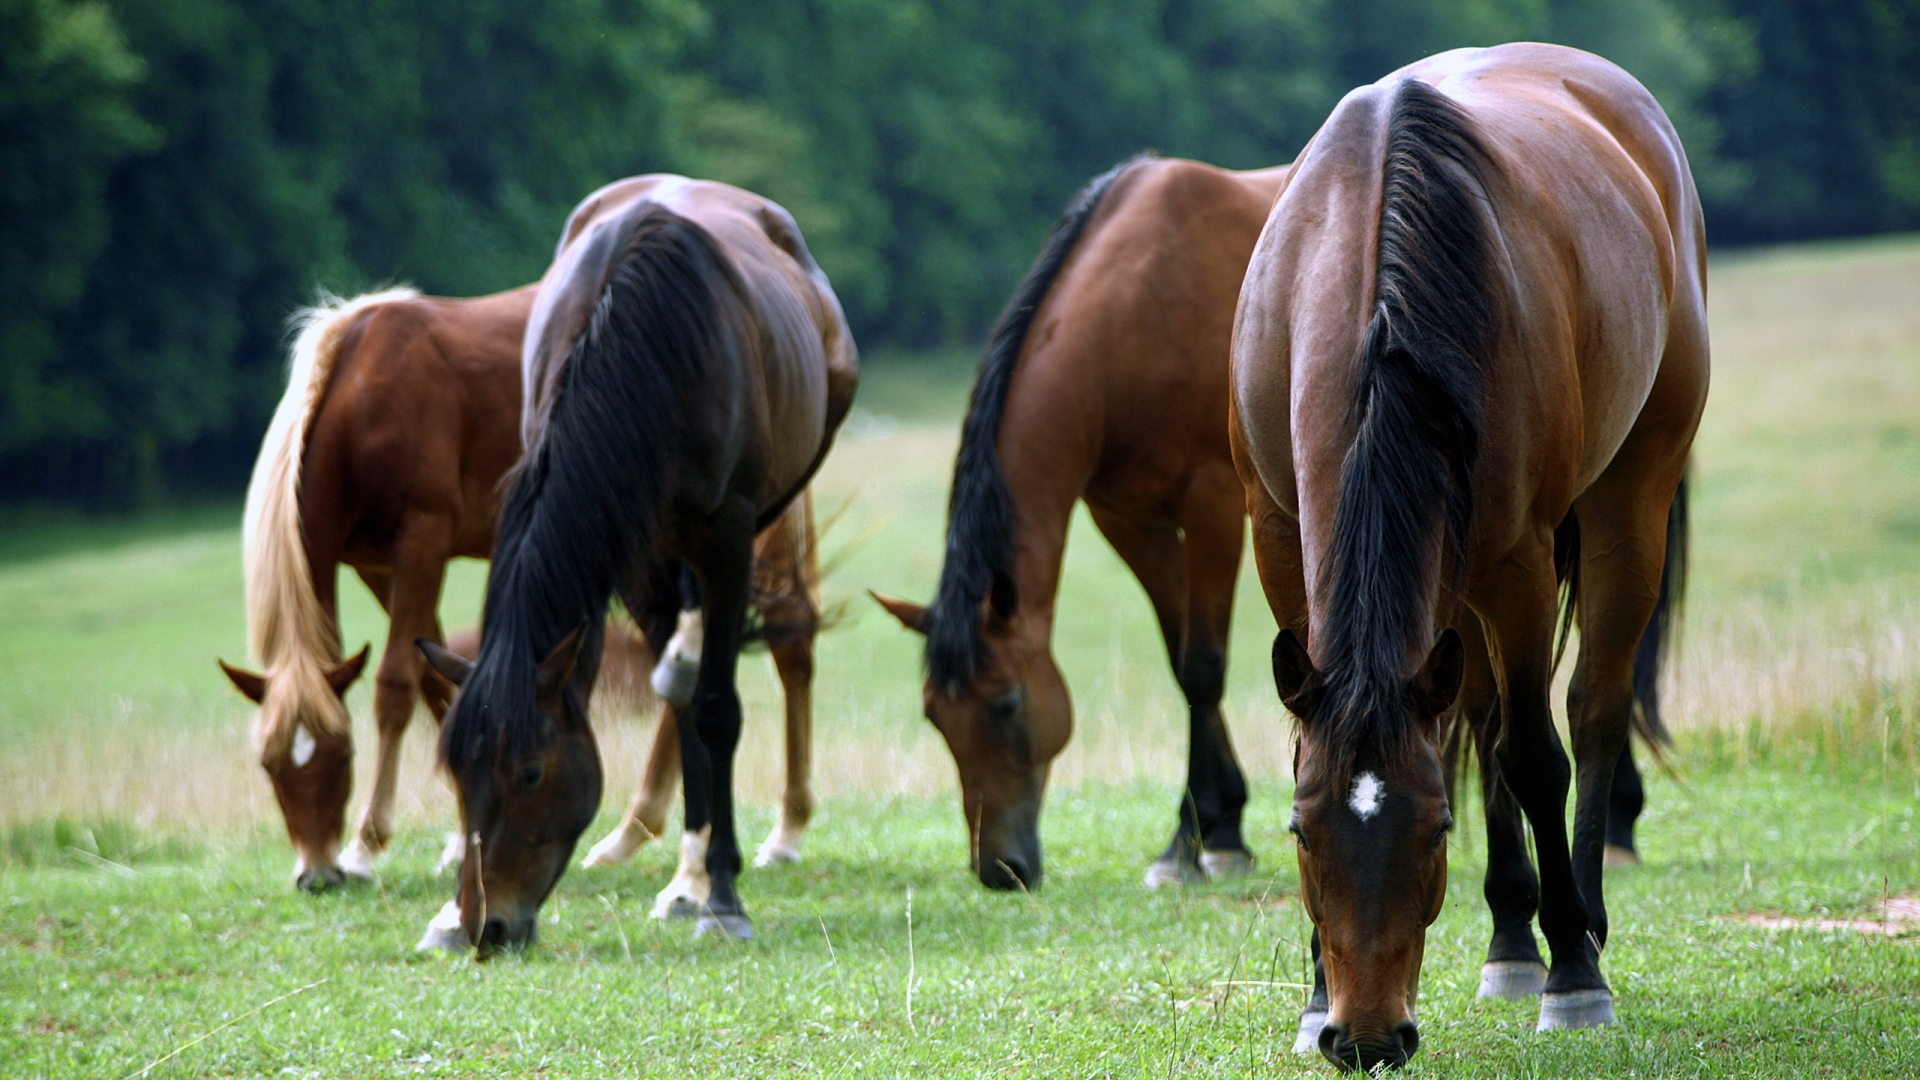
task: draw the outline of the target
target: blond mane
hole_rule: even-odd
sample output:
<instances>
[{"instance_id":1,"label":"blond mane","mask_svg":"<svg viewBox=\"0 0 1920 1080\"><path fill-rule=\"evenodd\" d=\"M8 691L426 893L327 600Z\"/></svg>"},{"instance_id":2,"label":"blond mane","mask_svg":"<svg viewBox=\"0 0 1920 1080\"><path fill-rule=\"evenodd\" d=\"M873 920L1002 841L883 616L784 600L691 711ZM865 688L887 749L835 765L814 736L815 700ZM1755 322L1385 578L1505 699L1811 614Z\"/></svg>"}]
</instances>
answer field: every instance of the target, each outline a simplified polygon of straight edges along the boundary
<instances>
[{"instance_id":1,"label":"blond mane","mask_svg":"<svg viewBox=\"0 0 1920 1080\"><path fill-rule=\"evenodd\" d=\"M243 551L250 650L263 667L267 688L256 722L255 740L263 761L286 754L296 721L313 724L316 734L343 736L350 732L350 717L327 682L327 669L340 659L339 631L315 594L305 547L300 506L303 457L312 418L333 374L342 338L358 314L377 304L414 299L419 294L411 288L396 288L344 300L323 294L318 305L300 310L291 321L298 332L291 350L288 383L265 437L249 485L243 525Z\"/></svg>"}]
</instances>

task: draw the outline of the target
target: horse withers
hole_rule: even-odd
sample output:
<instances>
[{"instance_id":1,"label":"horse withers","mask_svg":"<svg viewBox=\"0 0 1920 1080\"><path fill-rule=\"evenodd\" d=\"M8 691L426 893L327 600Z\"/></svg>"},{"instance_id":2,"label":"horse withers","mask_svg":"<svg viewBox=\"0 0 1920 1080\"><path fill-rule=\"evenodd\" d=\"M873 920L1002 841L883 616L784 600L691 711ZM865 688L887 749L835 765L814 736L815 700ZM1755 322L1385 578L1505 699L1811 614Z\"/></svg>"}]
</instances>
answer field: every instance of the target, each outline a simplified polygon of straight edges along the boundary
<instances>
[{"instance_id":1,"label":"horse withers","mask_svg":"<svg viewBox=\"0 0 1920 1080\"><path fill-rule=\"evenodd\" d=\"M602 619L615 590L643 621L677 609L683 566L698 580L705 634L691 707L678 712L687 842L703 847L711 895L696 907L701 929L745 937L752 928L735 887L741 861L734 830L731 771L741 716L733 679L750 599L754 536L802 493L850 406L857 377L857 355L837 301L789 215L774 203L727 185L657 174L618 182L593 194L573 212L535 303L524 344L523 458L511 479L486 593L481 654L471 665L426 641L428 660L460 686L443 729L439 755L456 785L467 846L456 899L462 931L482 955L532 941L538 908L554 887L598 805L603 774L585 708L600 655Z\"/></svg>"},{"instance_id":2,"label":"horse withers","mask_svg":"<svg viewBox=\"0 0 1920 1080\"><path fill-rule=\"evenodd\" d=\"M1171 840L1145 873L1150 886L1247 871L1254 863L1240 830L1247 789L1220 710L1233 594L1243 543L1244 495L1234 471L1225 422L1230 324L1242 276L1286 168L1235 173L1192 161L1142 157L1091 182L1062 217L994 328L964 422L949 511L945 561L932 607L876 596L906 627L927 635L924 712L946 740L958 769L975 873L991 889L1032 888L1043 874L1038 822L1050 765L1072 734L1072 703L1049 646L1067 529L1075 502L1085 500L1095 523L1148 593L1188 712L1190 758Z\"/></svg>"},{"instance_id":3,"label":"horse withers","mask_svg":"<svg viewBox=\"0 0 1920 1080\"><path fill-rule=\"evenodd\" d=\"M1612 1022L1612 995L1598 965L1608 926L1601 885L1609 790L1632 723L1634 655L1658 598L1671 509L1706 395L1708 367L1702 215L1680 142L1655 99L1617 66L1574 49L1523 44L1439 54L1347 95L1304 151L1276 204L1244 284L1233 349L1233 425L1263 587L1281 628L1272 657L1278 693L1299 720L1293 827L1325 1000L1309 1042L1343 1069L1401 1065L1420 1044L1415 1007L1426 932L1444 897L1449 805L1438 745L1443 715L1455 706L1496 754L1499 781L1531 823L1539 862L1538 891L1523 851L1490 851L1488 898L1497 915L1489 961L1527 953L1534 905L1552 953L1538 1017L1542 1030ZM1574 595L1580 642L1568 702L1579 790L1571 846L1562 815L1571 774L1548 708L1563 577Z\"/></svg>"}]
</instances>

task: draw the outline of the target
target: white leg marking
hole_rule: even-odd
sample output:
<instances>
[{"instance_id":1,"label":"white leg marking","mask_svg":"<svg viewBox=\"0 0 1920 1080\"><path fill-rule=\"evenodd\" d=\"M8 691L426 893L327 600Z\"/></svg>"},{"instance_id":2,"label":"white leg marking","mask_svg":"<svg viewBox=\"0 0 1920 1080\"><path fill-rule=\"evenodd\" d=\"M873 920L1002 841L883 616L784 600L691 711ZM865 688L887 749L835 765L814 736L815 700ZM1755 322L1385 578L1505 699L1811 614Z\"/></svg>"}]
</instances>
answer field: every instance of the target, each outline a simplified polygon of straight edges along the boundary
<instances>
[{"instance_id":1,"label":"white leg marking","mask_svg":"<svg viewBox=\"0 0 1920 1080\"><path fill-rule=\"evenodd\" d=\"M677 708L684 708L691 703L697 683L703 644L704 629L701 612L697 610L685 610L680 613L676 632L663 650L662 655L651 676L650 682L656 694Z\"/></svg>"},{"instance_id":2,"label":"white leg marking","mask_svg":"<svg viewBox=\"0 0 1920 1080\"><path fill-rule=\"evenodd\" d=\"M450 868L456 868L463 862L466 849L465 834L456 830L448 833L436 866L436 874L444 872Z\"/></svg>"},{"instance_id":3,"label":"white leg marking","mask_svg":"<svg viewBox=\"0 0 1920 1080\"><path fill-rule=\"evenodd\" d=\"M1318 1053L1319 1036L1327 1021L1328 1015L1327 1011L1311 1008L1301 1014L1294 1044L1292 1050L1297 1055L1313 1055Z\"/></svg>"},{"instance_id":4,"label":"white leg marking","mask_svg":"<svg viewBox=\"0 0 1920 1080\"><path fill-rule=\"evenodd\" d=\"M655 834L638 822L630 818L621 823L615 830L593 846L581 864L583 868L618 865L626 862L643 846L656 838Z\"/></svg>"},{"instance_id":5,"label":"white leg marking","mask_svg":"<svg viewBox=\"0 0 1920 1080\"><path fill-rule=\"evenodd\" d=\"M372 879L374 871L374 865L377 857L366 845L363 839L357 836L341 855L337 865L346 876L364 879Z\"/></svg>"},{"instance_id":6,"label":"white leg marking","mask_svg":"<svg viewBox=\"0 0 1920 1080\"><path fill-rule=\"evenodd\" d=\"M774 829L759 847L754 863L755 867L766 867L781 864L800 862L801 857L800 850L804 836L804 826L796 826L789 823L783 809Z\"/></svg>"},{"instance_id":7,"label":"white leg marking","mask_svg":"<svg viewBox=\"0 0 1920 1080\"><path fill-rule=\"evenodd\" d=\"M710 825L696 832L690 831L683 834L679 867L671 881L657 895L650 913L654 919L695 917L706 904L711 895L711 883L705 864L711 831Z\"/></svg>"},{"instance_id":8,"label":"white leg marking","mask_svg":"<svg viewBox=\"0 0 1920 1080\"><path fill-rule=\"evenodd\" d=\"M453 953L463 953L471 947L465 933L462 929L460 909L454 901L448 901L428 924L422 937L415 947L419 952L442 951Z\"/></svg>"}]
</instances>

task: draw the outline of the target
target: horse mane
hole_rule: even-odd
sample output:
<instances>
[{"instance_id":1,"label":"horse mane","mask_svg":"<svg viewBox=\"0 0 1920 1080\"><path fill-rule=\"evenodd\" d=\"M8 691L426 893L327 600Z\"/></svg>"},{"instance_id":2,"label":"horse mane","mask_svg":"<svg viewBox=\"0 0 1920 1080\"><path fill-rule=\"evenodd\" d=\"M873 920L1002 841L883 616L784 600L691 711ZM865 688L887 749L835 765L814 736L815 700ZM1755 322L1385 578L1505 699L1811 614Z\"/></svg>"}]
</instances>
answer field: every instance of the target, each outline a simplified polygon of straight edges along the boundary
<instances>
[{"instance_id":1,"label":"horse mane","mask_svg":"<svg viewBox=\"0 0 1920 1080\"><path fill-rule=\"evenodd\" d=\"M1015 512L997 454L997 438L1012 373L1036 312L1108 190L1122 173L1153 156L1145 153L1126 160L1085 185L1051 229L1038 256L996 320L973 387L963 425L950 500L946 552L936 595L926 614L928 676L947 693L954 693L978 671L986 647L979 631L979 608L999 577L1010 593Z\"/></svg>"},{"instance_id":2,"label":"horse mane","mask_svg":"<svg viewBox=\"0 0 1920 1080\"><path fill-rule=\"evenodd\" d=\"M1416 741L1403 670L1407 654L1431 646L1431 589L1457 584L1466 566L1488 362L1495 346L1500 318L1492 276L1493 241L1481 202L1496 167L1469 118L1454 102L1427 84L1408 79L1397 88L1388 119L1372 312L1358 358L1347 426L1353 439L1346 455L1324 579L1330 595L1324 626L1323 706L1315 710L1316 743L1344 766L1370 751L1388 762L1409 752Z\"/></svg>"},{"instance_id":3,"label":"horse mane","mask_svg":"<svg viewBox=\"0 0 1920 1080\"><path fill-rule=\"evenodd\" d=\"M584 624L589 628L580 663L589 664L598 654L606 610L613 591L653 554L689 412L699 410L710 367L739 352L745 341L741 294L730 264L705 228L662 207L651 207L633 222L585 329L547 384L552 388L529 421L534 435L520 464L510 473L483 609L481 650L454 714L446 720L441 749L446 764L459 770L492 744L498 753L517 754L538 746L544 722L533 701L536 666L564 637Z\"/></svg>"},{"instance_id":4,"label":"horse mane","mask_svg":"<svg viewBox=\"0 0 1920 1080\"><path fill-rule=\"evenodd\" d=\"M315 305L297 311L290 323L296 334L290 353L288 382L265 435L249 484L243 519L243 560L250 650L263 667L269 691L256 720L255 739L263 756L284 751L296 720L307 719L330 735L347 735L351 721L327 681L325 667L339 659L339 632L315 594L306 549L300 503L306 438L338 364L341 344L358 315L377 305L414 299L420 294L409 288L395 288L344 300L323 293Z\"/></svg>"}]
</instances>

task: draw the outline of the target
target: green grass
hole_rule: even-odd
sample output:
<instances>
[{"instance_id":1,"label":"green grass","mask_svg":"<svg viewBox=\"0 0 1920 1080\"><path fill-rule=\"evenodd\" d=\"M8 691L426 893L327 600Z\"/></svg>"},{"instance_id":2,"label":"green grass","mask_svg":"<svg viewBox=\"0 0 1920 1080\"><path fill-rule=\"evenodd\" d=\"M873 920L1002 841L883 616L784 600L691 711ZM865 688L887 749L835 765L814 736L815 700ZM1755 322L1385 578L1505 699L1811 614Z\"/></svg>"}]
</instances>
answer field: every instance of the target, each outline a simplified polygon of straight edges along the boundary
<instances>
[{"instance_id":1,"label":"green grass","mask_svg":"<svg viewBox=\"0 0 1920 1080\"><path fill-rule=\"evenodd\" d=\"M1256 877L1181 891L1143 892L1136 877L1164 827L1173 792L1162 785L1088 786L1055 797L1047 816L1051 876L1035 896L986 894L965 875L963 826L948 800L902 797L831 801L804 863L743 879L759 936L747 944L692 939L687 924L648 921L644 909L670 867L654 848L633 868L570 873L546 909L537 948L488 965L413 956L409 945L449 887L429 874L436 836L409 833L378 887L309 899L287 889L283 847L266 829L191 852L140 856L125 869L91 859L0 872L0 1076L124 1076L231 1021L150 1076L666 1076L857 1075L1156 1076L1327 1075L1327 1066L1289 1054L1308 932L1282 827L1283 789L1258 790L1249 836L1266 859ZM1448 907L1431 933L1421 1001L1424 1046L1408 1076L1910 1076L1920 1069L1920 948L1869 934L1766 931L1723 917L1748 912L1853 913L1919 883L1912 791L1855 773L1749 772L1655 782L1645 831L1649 865L1609 875L1614 932L1605 960L1623 1021L1611 1031L1536 1036L1533 1007L1473 1000L1488 923L1479 895L1477 838L1457 842Z\"/></svg>"},{"instance_id":2,"label":"green grass","mask_svg":"<svg viewBox=\"0 0 1920 1080\"><path fill-rule=\"evenodd\" d=\"M1264 860L1260 877L1175 892L1145 893L1137 878L1167 832L1185 752L1184 715L1141 592L1081 514L1072 526L1055 645L1074 697L1077 724L1043 817L1050 879L1035 896L990 896L969 882L950 759L920 714L918 644L859 595L869 587L925 601L939 572L944 498L972 358L870 357L858 413L815 486L823 516L845 507L823 541L848 618L820 643L815 784L825 799L802 866L748 874L743 887L761 936L745 946L703 940L643 917L671 853L649 848L632 867L567 875L532 953L484 966L414 957L410 946L451 885L427 872L453 810L431 767L426 724L416 725L401 786L401 838L378 887L315 898L293 895L278 814L246 746L249 713L211 664L245 656L236 502L131 519L20 511L0 523L0 1076L125 1076L185 1045L150 1076L667 1075L1326 1075L1289 1055L1307 934L1284 832L1290 733L1265 670L1273 622L1244 568L1225 707L1254 788L1247 834ZM1669 719L1682 730L1675 777L1654 776L1642 835L1649 865L1609 875L1614 935L1605 960L1624 1022L1610 1031L1536 1037L1530 1007L1472 1001L1488 921L1479 895L1477 813L1459 831L1450 901L1430 940L1422 997L1423 1047L1409 1075L1910 1076L1920 1072L1920 942L1841 932L1768 932L1726 916L1864 914L1884 896L1920 892L1920 738L1920 304L1920 242L1911 239L1743 254L1714 268L1715 388L1697 447L1695 585ZM765 831L778 788L777 688L763 659L742 666L748 721L739 771L749 844ZM612 710L597 717L610 776L595 840L630 793L649 725ZM441 609L450 628L476 620L485 567L456 564ZM378 607L348 574L341 586L346 641L384 640ZM363 749L370 737L365 684L350 696Z\"/></svg>"}]
</instances>

